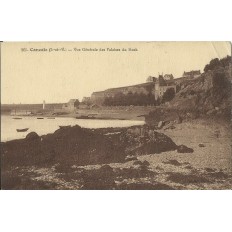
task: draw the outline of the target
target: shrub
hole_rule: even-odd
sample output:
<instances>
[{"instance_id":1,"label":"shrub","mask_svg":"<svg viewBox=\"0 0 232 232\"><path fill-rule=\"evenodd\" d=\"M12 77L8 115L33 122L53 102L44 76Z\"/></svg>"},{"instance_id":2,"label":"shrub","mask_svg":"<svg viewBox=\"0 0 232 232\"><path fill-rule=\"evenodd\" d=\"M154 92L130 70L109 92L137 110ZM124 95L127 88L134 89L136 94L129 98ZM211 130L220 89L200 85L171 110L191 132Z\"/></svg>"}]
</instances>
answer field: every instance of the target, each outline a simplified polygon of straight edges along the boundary
<instances>
[{"instance_id":1,"label":"shrub","mask_svg":"<svg viewBox=\"0 0 232 232\"><path fill-rule=\"evenodd\" d=\"M229 66L229 65L231 62L231 56L226 56L228 57L225 57L219 60L218 58L212 59L209 64L206 65L204 69L204 72L206 72L210 70L214 70L220 67L224 67L223 68L227 66Z\"/></svg>"}]
</instances>

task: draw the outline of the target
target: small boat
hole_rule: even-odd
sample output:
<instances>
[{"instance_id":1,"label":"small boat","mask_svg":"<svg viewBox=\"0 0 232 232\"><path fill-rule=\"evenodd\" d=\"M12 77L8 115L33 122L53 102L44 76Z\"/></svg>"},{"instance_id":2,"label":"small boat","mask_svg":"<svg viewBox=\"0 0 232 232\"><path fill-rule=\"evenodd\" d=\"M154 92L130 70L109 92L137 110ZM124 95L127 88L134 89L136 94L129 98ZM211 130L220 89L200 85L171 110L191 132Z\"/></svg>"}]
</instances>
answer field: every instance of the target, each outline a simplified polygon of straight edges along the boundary
<instances>
[{"instance_id":1,"label":"small boat","mask_svg":"<svg viewBox=\"0 0 232 232\"><path fill-rule=\"evenodd\" d=\"M25 132L30 128L25 128L23 129L16 129L17 132Z\"/></svg>"},{"instance_id":2,"label":"small boat","mask_svg":"<svg viewBox=\"0 0 232 232\"><path fill-rule=\"evenodd\" d=\"M17 117L12 118L16 120L22 119L23 118Z\"/></svg>"},{"instance_id":3,"label":"small boat","mask_svg":"<svg viewBox=\"0 0 232 232\"><path fill-rule=\"evenodd\" d=\"M60 129L70 128L71 126L72 125L69 125L65 126L59 126Z\"/></svg>"},{"instance_id":4,"label":"small boat","mask_svg":"<svg viewBox=\"0 0 232 232\"><path fill-rule=\"evenodd\" d=\"M36 119L45 119L43 117L39 117Z\"/></svg>"},{"instance_id":5,"label":"small boat","mask_svg":"<svg viewBox=\"0 0 232 232\"><path fill-rule=\"evenodd\" d=\"M88 116L83 115L85 116L77 116L76 119L95 119L95 117L93 116L86 115Z\"/></svg>"},{"instance_id":6,"label":"small boat","mask_svg":"<svg viewBox=\"0 0 232 232\"><path fill-rule=\"evenodd\" d=\"M46 119L55 119L55 117L49 117Z\"/></svg>"}]
</instances>

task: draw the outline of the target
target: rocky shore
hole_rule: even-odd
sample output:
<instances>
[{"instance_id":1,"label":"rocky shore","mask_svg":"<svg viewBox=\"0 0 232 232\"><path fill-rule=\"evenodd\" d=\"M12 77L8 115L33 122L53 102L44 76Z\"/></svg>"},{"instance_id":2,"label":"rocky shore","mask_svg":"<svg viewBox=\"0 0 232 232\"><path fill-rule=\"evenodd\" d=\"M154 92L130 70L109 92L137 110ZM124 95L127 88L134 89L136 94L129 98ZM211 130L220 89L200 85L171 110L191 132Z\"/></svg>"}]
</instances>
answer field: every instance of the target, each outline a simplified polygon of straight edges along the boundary
<instances>
[{"instance_id":1,"label":"rocky shore","mask_svg":"<svg viewBox=\"0 0 232 232\"><path fill-rule=\"evenodd\" d=\"M141 126L140 127L136 126L128 128L85 129L77 126L59 129L52 134L45 135L40 137L34 132L29 133L25 139L11 141L1 144L2 163L3 171L3 187L9 184L8 174L13 170L31 166L44 167L50 167L55 166L60 170L69 171L70 166L79 166L114 163L122 163L131 160L136 160L139 155L154 153L160 153L165 151L176 150L178 147L169 137L157 132L152 128ZM110 172L109 173L105 173L107 177Z\"/></svg>"},{"instance_id":2,"label":"rocky shore","mask_svg":"<svg viewBox=\"0 0 232 232\"><path fill-rule=\"evenodd\" d=\"M204 189L205 184L210 188L222 189L228 188L231 180L230 172L222 169L218 170L210 166L202 167L199 169L192 162L197 155L196 150L204 148L189 146L188 140L171 140L179 130L169 128L165 129L165 125L160 129L153 125L145 125L126 128L87 129L77 126L67 128L59 129L52 134L40 136L33 132L24 139L17 140L1 143L2 177L2 181L1 185L3 189L183 189L188 188L199 189ZM184 123L174 125L177 127L183 127Z\"/></svg>"},{"instance_id":3,"label":"rocky shore","mask_svg":"<svg viewBox=\"0 0 232 232\"><path fill-rule=\"evenodd\" d=\"M38 136L34 131L28 134L25 139L15 140L3 143L1 147L2 151L2 159L4 167L28 165L53 165L59 163L63 165L71 164L80 166L81 165L106 164L116 162L124 162L130 156L134 157L143 154L158 153L177 149L177 146L169 137L157 132L153 129L145 126L136 126L128 128L116 128L94 129L86 129L79 126L75 126L59 129L52 134L42 136Z\"/></svg>"}]
</instances>

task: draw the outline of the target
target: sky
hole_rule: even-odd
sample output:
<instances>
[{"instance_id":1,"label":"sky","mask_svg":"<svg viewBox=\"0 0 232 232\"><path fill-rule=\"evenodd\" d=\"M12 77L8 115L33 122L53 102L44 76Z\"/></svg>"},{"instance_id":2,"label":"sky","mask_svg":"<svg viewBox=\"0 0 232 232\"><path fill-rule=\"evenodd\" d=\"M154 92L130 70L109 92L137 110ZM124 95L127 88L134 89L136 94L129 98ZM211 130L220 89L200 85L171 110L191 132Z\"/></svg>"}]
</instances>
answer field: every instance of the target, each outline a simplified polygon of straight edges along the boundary
<instances>
[{"instance_id":1,"label":"sky","mask_svg":"<svg viewBox=\"0 0 232 232\"><path fill-rule=\"evenodd\" d=\"M181 77L184 71L199 70L203 71L205 65L212 59L217 57L222 58L231 54L231 44L228 42L46 42L29 42L25 43L5 42L1 44L1 103L4 104L20 103L24 104L37 103L42 103L44 99L48 103L62 103L66 102L70 99L76 98L80 100L85 96L90 96L93 91L99 91L111 88L143 83L148 76L158 76L158 74L173 74L175 78ZM120 49L120 51L112 51L111 49ZM92 49L92 51L87 51L84 49ZM134 51L129 51L130 47Z\"/></svg>"}]
</instances>

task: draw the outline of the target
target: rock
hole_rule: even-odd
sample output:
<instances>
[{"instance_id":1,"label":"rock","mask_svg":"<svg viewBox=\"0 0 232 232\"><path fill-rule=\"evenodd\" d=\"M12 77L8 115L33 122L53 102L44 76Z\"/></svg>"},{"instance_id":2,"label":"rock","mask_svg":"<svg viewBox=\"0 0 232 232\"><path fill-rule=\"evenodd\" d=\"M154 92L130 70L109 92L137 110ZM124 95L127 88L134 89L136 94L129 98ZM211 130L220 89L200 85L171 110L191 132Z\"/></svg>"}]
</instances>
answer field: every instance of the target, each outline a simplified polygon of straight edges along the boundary
<instances>
[{"instance_id":1,"label":"rock","mask_svg":"<svg viewBox=\"0 0 232 232\"><path fill-rule=\"evenodd\" d=\"M184 145L181 145L177 147L177 152L180 153L193 153L194 150L192 148L188 148L188 147Z\"/></svg>"},{"instance_id":2,"label":"rock","mask_svg":"<svg viewBox=\"0 0 232 232\"><path fill-rule=\"evenodd\" d=\"M162 133L153 130L155 126L149 127L134 126L130 128L112 129L113 128L99 129L95 129L95 130L82 128L78 126L69 127L69 128L59 129L52 134L48 134L41 137L34 132L28 134L26 139L24 139L5 142L1 148L1 151L4 156L4 164L11 166L19 166L52 164L59 163L67 166L67 171L73 165L81 166L99 164L105 164L123 162L125 162L126 155L129 160L135 160L138 155L157 154L163 152L176 150L176 145L171 138ZM141 128L143 128L144 135L142 138L140 135ZM105 136L106 133L111 133L111 136ZM66 167L61 168L66 169Z\"/></svg>"},{"instance_id":3,"label":"rock","mask_svg":"<svg viewBox=\"0 0 232 232\"><path fill-rule=\"evenodd\" d=\"M215 110L218 111L219 109L219 107L215 107Z\"/></svg>"},{"instance_id":4,"label":"rock","mask_svg":"<svg viewBox=\"0 0 232 232\"><path fill-rule=\"evenodd\" d=\"M199 147L205 147L205 145L201 143L200 142Z\"/></svg>"},{"instance_id":5,"label":"rock","mask_svg":"<svg viewBox=\"0 0 232 232\"><path fill-rule=\"evenodd\" d=\"M127 133L132 134L136 136L139 136L141 132L140 128L138 127L133 128L135 127L131 128L130 127L127 131Z\"/></svg>"},{"instance_id":6,"label":"rock","mask_svg":"<svg viewBox=\"0 0 232 232\"><path fill-rule=\"evenodd\" d=\"M63 163L59 164L61 163L57 164L55 167L55 170L59 173L68 173L72 172L72 170L70 166L71 165L69 165L65 163Z\"/></svg>"},{"instance_id":7,"label":"rock","mask_svg":"<svg viewBox=\"0 0 232 232\"><path fill-rule=\"evenodd\" d=\"M168 128L172 125L174 124L170 122L166 122L164 126L163 127L164 130Z\"/></svg>"},{"instance_id":8,"label":"rock","mask_svg":"<svg viewBox=\"0 0 232 232\"><path fill-rule=\"evenodd\" d=\"M163 121L159 121L158 126L157 128L160 129L163 127L164 123Z\"/></svg>"},{"instance_id":9,"label":"rock","mask_svg":"<svg viewBox=\"0 0 232 232\"><path fill-rule=\"evenodd\" d=\"M173 123L170 123L166 125L162 128L165 130L170 129L175 129L175 125L174 127Z\"/></svg>"},{"instance_id":10,"label":"rock","mask_svg":"<svg viewBox=\"0 0 232 232\"><path fill-rule=\"evenodd\" d=\"M99 170L100 173L103 174L107 174L108 172L108 174L113 172L113 168L108 165L103 165Z\"/></svg>"},{"instance_id":11,"label":"rock","mask_svg":"<svg viewBox=\"0 0 232 232\"><path fill-rule=\"evenodd\" d=\"M98 169L88 170L83 170L83 173L82 171L81 176L83 180L83 184L82 189L91 190L96 190L113 189L115 186L114 177L114 173L113 168L112 168L108 165L103 165L102 167Z\"/></svg>"},{"instance_id":12,"label":"rock","mask_svg":"<svg viewBox=\"0 0 232 232\"><path fill-rule=\"evenodd\" d=\"M154 131L154 133L152 137L148 137L148 136L136 138L136 137L131 138L127 138L126 148L126 152L128 155L132 155L136 156L148 154L158 154L162 152L169 151L173 150L172 151L176 150L176 144L167 136L161 133Z\"/></svg>"},{"instance_id":13,"label":"rock","mask_svg":"<svg viewBox=\"0 0 232 232\"><path fill-rule=\"evenodd\" d=\"M143 163L144 166L149 166L151 164L149 162L145 160Z\"/></svg>"},{"instance_id":14,"label":"rock","mask_svg":"<svg viewBox=\"0 0 232 232\"><path fill-rule=\"evenodd\" d=\"M141 160L137 160L132 164L137 165L143 165L143 162L139 161Z\"/></svg>"},{"instance_id":15,"label":"rock","mask_svg":"<svg viewBox=\"0 0 232 232\"><path fill-rule=\"evenodd\" d=\"M209 180L203 176L201 175L190 174L174 173L174 172L169 174L169 177L167 177L167 180L173 182L185 185L188 184L186 185L192 184L209 183Z\"/></svg>"},{"instance_id":16,"label":"rock","mask_svg":"<svg viewBox=\"0 0 232 232\"><path fill-rule=\"evenodd\" d=\"M158 183L158 182L153 184L149 183L122 183L118 185L117 189L124 190L174 190L174 188L172 188L172 187L162 183Z\"/></svg>"},{"instance_id":17,"label":"rock","mask_svg":"<svg viewBox=\"0 0 232 232\"><path fill-rule=\"evenodd\" d=\"M204 169L208 172L215 172L215 169L210 168L206 168Z\"/></svg>"},{"instance_id":18,"label":"rock","mask_svg":"<svg viewBox=\"0 0 232 232\"><path fill-rule=\"evenodd\" d=\"M169 160L165 162L162 163L167 164L168 164L176 166L180 166L183 164L181 163L177 160Z\"/></svg>"},{"instance_id":19,"label":"rock","mask_svg":"<svg viewBox=\"0 0 232 232\"><path fill-rule=\"evenodd\" d=\"M39 139L39 135L35 132L29 132L31 133L27 134L26 139L28 140L32 140Z\"/></svg>"}]
</instances>

